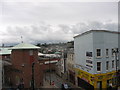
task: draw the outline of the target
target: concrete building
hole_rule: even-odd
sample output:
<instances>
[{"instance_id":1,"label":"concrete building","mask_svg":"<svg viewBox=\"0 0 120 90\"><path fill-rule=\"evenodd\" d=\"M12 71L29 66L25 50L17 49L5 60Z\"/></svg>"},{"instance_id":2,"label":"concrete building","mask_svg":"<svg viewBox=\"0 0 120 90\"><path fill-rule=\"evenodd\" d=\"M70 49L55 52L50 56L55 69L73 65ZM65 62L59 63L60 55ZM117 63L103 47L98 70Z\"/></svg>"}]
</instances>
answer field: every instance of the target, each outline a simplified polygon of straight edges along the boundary
<instances>
[{"instance_id":1,"label":"concrete building","mask_svg":"<svg viewBox=\"0 0 120 90\"><path fill-rule=\"evenodd\" d=\"M68 80L69 76L68 74L70 72L68 71L68 67L67 67L67 59L73 59L73 58L70 58L71 56L74 56L70 54L73 54L73 48L74 48L74 41L71 41L66 43L66 47L64 48L64 50L62 50L62 54L61 54L61 60L57 63L57 69L58 69L57 73L60 76L64 79ZM68 62L72 60L68 60ZM70 56L69 55L70 55ZM69 56L69 57L68 56Z\"/></svg>"},{"instance_id":2,"label":"concrete building","mask_svg":"<svg viewBox=\"0 0 120 90\"><path fill-rule=\"evenodd\" d=\"M3 89L5 85L9 85L10 83L9 84L9 80L8 76L9 76L8 72L9 68L12 64L11 63L10 56L11 58L11 50L9 50L10 48L11 47L7 48L9 47L5 48L7 47L4 47L0 48L0 63L1 61L0 65L1 69L0 67L2 74L1 73L0 84L2 85Z\"/></svg>"},{"instance_id":3,"label":"concrete building","mask_svg":"<svg viewBox=\"0 0 120 90\"><path fill-rule=\"evenodd\" d=\"M11 51L9 46L9 48L2 47L1 49L0 47L0 58L2 58L2 60L10 60Z\"/></svg>"},{"instance_id":4,"label":"concrete building","mask_svg":"<svg viewBox=\"0 0 120 90\"><path fill-rule=\"evenodd\" d=\"M67 75L68 79L71 83L75 84L75 72L74 67L75 63L74 56L74 48L69 48L67 55L67 59L66 63L67 69Z\"/></svg>"},{"instance_id":5,"label":"concrete building","mask_svg":"<svg viewBox=\"0 0 120 90\"><path fill-rule=\"evenodd\" d=\"M62 78L67 79L67 70L66 66L67 58L67 49L66 49L62 52L61 61L60 59L61 63L61 77L64 77Z\"/></svg>"},{"instance_id":6,"label":"concrete building","mask_svg":"<svg viewBox=\"0 0 120 90\"><path fill-rule=\"evenodd\" d=\"M51 74L56 72L57 70L58 72L58 68L56 71L56 65L60 60L60 58L56 57L50 57L46 56L48 57L43 57L42 53L39 57L39 61L41 68L39 69L41 69L43 73L43 78L46 80L44 81L48 80L47 76L49 75L49 83L52 84L52 75ZM42 56L41 57L41 55L42 55Z\"/></svg>"},{"instance_id":7,"label":"concrete building","mask_svg":"<svg viewBox=\"0 0 120 90\"><path fill-rule=\"evenodd\" d=\"M18 86L20 84L24 85L24 88L31 88L33 84L32 81L33 81L32 78L33 73L32 72L32 67L33 63L32 65L33 61L35 63L34 66L34 82L35 88L40 88L43 83L43 73L40 68L41 68L40 64L38 60L38 50L40 47L35 46L31 44L22 43L20 44L19 44L11 48L12 50L11 58L12 66L10 69L11 69L11 72L9 76L10 78L10 80L13 86Z\"/></svg>"},{"instance_id":8,"label":"concrete building","mask_svg":"<svg viewBox=\"0 0 120 90\"><path fill-rule=\"evenodd\" d=\"M0 60L0 90L2 90L2 60Z\"/></svg>"},{"instance_id":9,"label":"concrete building","mask_svg":"<svg viewBox=\"0 0 120 90\"><path fill-rule=\"evenodd\" d=\"M118 50L118 34L120 34L120 33L112 31L100 30L91 30L74 37L74 45L75 61L75 65L77 81L78 86L82 87L86 89L101 88L107 88L111 83L113 87L116 85L115 79L116 75L116 65L119 66L120 66L120 63L117 59L117 64L116 62L115 55L113 51L117 48Z\"/></svg>"},{"instance_id":10,"label":"concrete building","mask_svg":"<svg viewBox=\"0 0 120 90\"><path fill-rule=\"evenodd\" d=\"M67 79L67 75L66 66L67 55L67 51L66 48L63 52L62 50L62 54L59 61L57 62L56 67L56 72L59 76L65 78L63 79Z\"/></svg>"},{"instance_id":11,"label":"concrete building","mask_svg":"<svg viewBox=\"0 0 120 90\"><path fill-rule=\"evenodd\" d=\"M60 58L58 57L51 57L51 55L47 55L46 57L46 54L42 54L40 55L39 53L39 61L42 66L43 64L42 70L45 72L50 71L48 70L55 71L56 69L56 65L60 60Z\"/></svg>"}]
</instances>

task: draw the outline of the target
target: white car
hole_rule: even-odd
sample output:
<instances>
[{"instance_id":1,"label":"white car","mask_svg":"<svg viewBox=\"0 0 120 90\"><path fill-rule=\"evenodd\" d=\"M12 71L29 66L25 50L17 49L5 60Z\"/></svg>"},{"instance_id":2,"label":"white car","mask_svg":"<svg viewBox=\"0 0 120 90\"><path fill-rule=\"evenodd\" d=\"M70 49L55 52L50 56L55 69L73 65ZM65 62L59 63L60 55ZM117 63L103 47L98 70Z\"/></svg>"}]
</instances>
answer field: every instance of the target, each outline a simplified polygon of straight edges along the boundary
<instances>
[{"instance_id":1,"label":"white car","mask_svg":"<svg viewBox=\"0 0 120 90\"><path fill-rule=\"evenodd\" d=\"M65 82L64 87L66 89L68 89L68 86Z\"/></svg>"}]
</instances>

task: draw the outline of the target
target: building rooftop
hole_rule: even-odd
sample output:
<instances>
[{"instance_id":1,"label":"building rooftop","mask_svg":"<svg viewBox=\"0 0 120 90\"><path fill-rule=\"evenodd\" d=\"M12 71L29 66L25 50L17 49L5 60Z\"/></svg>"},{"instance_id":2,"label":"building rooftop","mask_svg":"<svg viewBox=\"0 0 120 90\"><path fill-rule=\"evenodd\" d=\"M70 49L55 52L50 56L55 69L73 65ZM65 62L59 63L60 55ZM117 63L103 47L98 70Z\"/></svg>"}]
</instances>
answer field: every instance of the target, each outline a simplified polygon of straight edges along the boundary
<instances>
[{"instance_id":1,"label":"building rooftop","mask_svg":"<svg viewBox=\"0 0 120 90\"><path fill-rule=\"evenodd\" d=\"M11 52L10 48L0 48L0 55L6 55L11 54Z\"/></svg>"},{"instance_id":2,"label":"building rooftop","mask_svg":"<svg viewBox=\"0 0 120 90\"><path fill-rule=\"evenodd\" d=\"M40 49L40 47L30 44L26 43L21 43L11 48L12 49Z\"/></svg>"},{"instance_id":3,"label":"building rooftop","mask_svg":"<svg viewBox=\"0 0 120 90\"><path fill-rule=\"evenodd\" d=\"M76 36L74 36L74 38L87 34L91 33L92 32L106 32L111 33L120 34L120 32L114 31L102 30L90 30L88 31L87 31L83 33Z\"/></svg>"}]
</instances>

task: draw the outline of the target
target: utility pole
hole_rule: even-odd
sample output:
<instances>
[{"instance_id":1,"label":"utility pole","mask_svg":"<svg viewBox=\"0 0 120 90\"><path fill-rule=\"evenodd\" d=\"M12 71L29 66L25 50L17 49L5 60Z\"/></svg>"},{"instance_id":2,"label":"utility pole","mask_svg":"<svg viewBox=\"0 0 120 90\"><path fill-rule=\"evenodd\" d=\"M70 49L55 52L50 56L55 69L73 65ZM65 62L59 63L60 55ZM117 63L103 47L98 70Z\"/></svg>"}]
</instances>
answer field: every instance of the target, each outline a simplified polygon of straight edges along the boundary
<instances>
[{"instance_id":1,"label":"utility pole","mask_svg":"<svg viewBox=\"0 0 120 90\"><path fill-rule=\"evenodd\" d=\"M116 90L118 87L118 63L117 56L119 52L118 49L115 49L113 53L115 53L115 57L116 65Z\"/></svg>"},{"instance_id":2,"label":"utility pole","mask_svg":"<svg viewBox=\"0 0 120 90\"><path fill-rule=\"evenodd\" d=\"M51 84L51 72L50 61L50 56L49 58L49 73L50 71L49 75L50 81L50 86Z\"/></svg>"},{"instance_id":3,"label":"utility pole","mask_svg":"<svg viewBox=\"0 0 120 90\"><path fill-rule=\"evenodd\" d=\"M31 87L32 85L32 90L34 90L34 67L35 63L33 61L32 66L32 84Z\"/></svg>"}]
</instances>

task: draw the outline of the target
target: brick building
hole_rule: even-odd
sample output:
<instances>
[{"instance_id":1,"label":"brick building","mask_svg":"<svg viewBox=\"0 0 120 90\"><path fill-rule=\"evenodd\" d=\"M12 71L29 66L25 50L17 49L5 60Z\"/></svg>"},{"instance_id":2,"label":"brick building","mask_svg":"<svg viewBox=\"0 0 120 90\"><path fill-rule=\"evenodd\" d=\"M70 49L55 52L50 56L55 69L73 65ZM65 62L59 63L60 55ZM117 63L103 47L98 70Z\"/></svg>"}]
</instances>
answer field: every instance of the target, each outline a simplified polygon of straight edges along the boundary
<instances>
[{"instance_id":1,"label":"brick building","mask_svg":"<svg viewBox=\"0 0 120 90\"><path fill-rule=\"evenodd\" d=\"M24 88L31 88L32 86L31 87L32 77L32 65L33 61L35 63L34 68L34 80L35 88L39 88L43 83L43 73L41 69L40 69L41 67L38 60L38 50L40 47L35 46L31 44L30 44L23 43L19 44L11 48L12 49L11 60L12 64L10 78L11 82L13 86L16 86L22 83L24 86Z\"/></svg>"},{"instance_id":2,"label":"brick building","mask_svg":"<svg viewBox=\"0 0 120 90\"><path fill-rule=\"evenodd\" d=\"M39 55L39 62L41 66L41 70L42 70L44 74L44 78L46 79L46 74L50 72L56 72L56 68L57 64L60 60L60 57L49 57L51 56L50 54L48 58L48 54L46 58L46 55L42 54L44 55Z\"/></svg>"}]
</instances>

